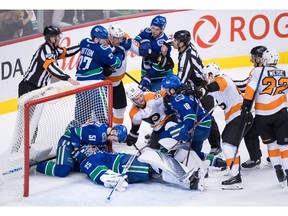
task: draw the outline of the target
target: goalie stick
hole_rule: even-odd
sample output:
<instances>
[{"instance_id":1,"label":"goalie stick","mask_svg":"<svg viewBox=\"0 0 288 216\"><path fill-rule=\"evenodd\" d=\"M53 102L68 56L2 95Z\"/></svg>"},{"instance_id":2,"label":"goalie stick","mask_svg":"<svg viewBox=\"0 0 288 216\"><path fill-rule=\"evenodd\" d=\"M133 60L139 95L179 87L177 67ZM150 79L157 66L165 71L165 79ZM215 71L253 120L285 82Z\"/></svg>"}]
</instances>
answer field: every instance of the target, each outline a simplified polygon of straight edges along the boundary
<instances>
[{"instance_id":1,"label":"goalie stick","mask_svg":"<svg viewBox=\"0 0 288 216\"><path fill-rule=\"evenodd\" d=\"M138 153L133 155L132 155L126 164L121 174L120 173L121 178L120 178L115 186L114 186L106 200L109 201L111 200L111 196L112 196L114 192L122 181L125 175L135 159L137 157Z\"/></svg>"}]
</instances>

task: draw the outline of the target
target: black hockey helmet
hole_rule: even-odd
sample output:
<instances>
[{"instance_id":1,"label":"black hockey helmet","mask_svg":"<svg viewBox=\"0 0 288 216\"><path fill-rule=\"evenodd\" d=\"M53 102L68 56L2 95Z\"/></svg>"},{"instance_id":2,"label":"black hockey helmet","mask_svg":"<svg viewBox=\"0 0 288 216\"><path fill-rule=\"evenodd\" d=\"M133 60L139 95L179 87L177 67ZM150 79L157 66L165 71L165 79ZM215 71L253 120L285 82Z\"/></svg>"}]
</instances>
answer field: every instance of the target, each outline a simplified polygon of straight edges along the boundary
<instances>
[{"instance_id":1,"label":"black hockey helmet","mask_svg":"<svg viewBox=\"0 0 288 216\"><path fill-rule=\"evenodd\" d=\"M176 32L175 31L174 38L175 39L179 41L179 42L183 42L185 46L189 46L188 45L191 40L191 35L189 31L185 30L181 30Z\"/></svg>"},{"instance_id":2,"label":"black hockey helmet","mask_svg":"<svg viewBox=\"0 0 288 216\"><path fill-rule=\"evenodd\" d=\"M260 45L261 46L257 46L251 49L250 54L257 57L262 57L263 53L267 50L267 47Z\"/></svg>"},{"instance_id":3,"label":"black hockey helmet","mask_svg":"<svg viewBox=\"0 0 288 216\"><path fill-rule=\"evenodd\" d=\"M59 28L55 26L49 25L51 26L47 26L44 28L43 35L44 35L46 40L47 40L51 37L56 36L60 34L61 34L61 32Z\"/></svg>"}]
</instances>

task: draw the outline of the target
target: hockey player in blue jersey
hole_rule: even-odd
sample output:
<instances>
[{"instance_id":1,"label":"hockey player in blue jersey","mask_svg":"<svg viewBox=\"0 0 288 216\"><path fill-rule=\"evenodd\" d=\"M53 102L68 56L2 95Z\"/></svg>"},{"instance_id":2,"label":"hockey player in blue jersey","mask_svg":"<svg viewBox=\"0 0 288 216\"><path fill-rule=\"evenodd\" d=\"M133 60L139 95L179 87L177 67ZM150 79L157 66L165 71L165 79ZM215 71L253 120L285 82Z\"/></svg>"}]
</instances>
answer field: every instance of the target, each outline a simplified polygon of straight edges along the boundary
<instances>
[{"instance_id":1,"label":"hockey player in blue jersey","mask_svg":"<svg viewBox=\"0 0 288 216\"><path fill-rule=\"evenodd\" d=\"M76 158L76 159L80 164L80 170L84 173L94 182L109 188L114 188L118 191L123 191L127 189L128 183L135 183L149 181L153 175L165 181L179 186L186 189L198 190L203 191L204 189L204 171L197 163L192 161L195 159L190 158L191 163L189 163L190 167L186 166L169 155L149 148L146 151L142 152L140 156L135 156L135 159L131 154L102 151L96 150L90 146L83 146L80 150ZM121 174L126 165L128 169L128 171L122 175ZM128 163L130 158L134 159L129 167Z\"/></svg>"},{"instance_id":2,"label":"hockey player in blue jersey","mask_svg":"<svg viewBox=\"0 0 288 216\"><path fill-rule=\"evenodd\" d=\"M202 152L202 148L204 140L208 138L210 132L211 122L211 115L206 113L208 112L202 108L201 104L191 95L181 94L176 93L177 89L182 85L180 80L178 76L171 74L164 78L162 82L162 88L164 88L169 96L166 99L166 103L168 99L171 105L172 109L176 111L178 117L181 123L175 126L168 129L167 134L171 137L177 140L180 140L185 143L192 141L191 145L192 151L193 149L202 160L206 159L206 154ZM195 128L193 127L197 124L200 124ZM190 136L193 134L193 137Z\"/></svg>"},{"instance_id":3,"label":"hockey player in blue jersey","mask_svg":"<svg viewBox=\"0 0 288 216\"><path fill-rule=\"evenodd\" d=\"M151 91L157 91L161 89L161 82L166 75L174 73L172 72L174 65L172 58L170 57L171 47L169 47L166 56L161 54L161 48L163 44L168 38L164 32L167 22L165 17L159 15L154 17L151 22L150 27L146 28L139 34L134 39L139 42L139 55L143 56L141 68L141 81L138 87L144 91L148 90Z\"/></svg>"},{"instance_id":4,"label":"hockey player in blue jersey","mask_svg":"<svg viewBox=\"0 0 288 216\"><path fill-rule=\"evenodd\" d=\"M93 122L89 122L81 126L76 121L72 121L68 126L64 134L60 139L58 143L56 158L56 163L51 161L39 163L36 168L36 171L46 175L56 176L61 177L65 177L69 175L73 171L77 171L77 166L74 159L78 157L79 149L84 145L88 144L92 146L96 149L107 149L107 141L116 142L123 142L127 137L127 128L123 125L117 125L111 128L107 124L103 123ZM78 167L79 170L79 164Z\"/></svg>"},{"instance_id":5,"label":"hockey player in blue jersey","mask_svg":"<svg viewBox=\"0 0 288 216\"><path fill-rule=\"evenodd\" d=\"M80 43L80 57L78 62L76 75L77 81L96 80L105 80L107 75L108 76L112 74L113 70L121 67L123 58L125 57L124 51L118 47L115 48L115 52L112 52L112 50L108 44L108 32L102 25L97 25L93 27L90 34L91 38L87 38L83 39ZM87 92L79 93L76 96L76 105L75 118L80 124L84 124L88 119L91 119L91 115L96 111L95 105L95 100L88 100L84 95L90 94L91 91ZM77 109L82 105L85 104L87 112L83 112L83 109ZM99 91L95 90L93 97L97 97L100 98Z\"/></svg>"}]
</instances>

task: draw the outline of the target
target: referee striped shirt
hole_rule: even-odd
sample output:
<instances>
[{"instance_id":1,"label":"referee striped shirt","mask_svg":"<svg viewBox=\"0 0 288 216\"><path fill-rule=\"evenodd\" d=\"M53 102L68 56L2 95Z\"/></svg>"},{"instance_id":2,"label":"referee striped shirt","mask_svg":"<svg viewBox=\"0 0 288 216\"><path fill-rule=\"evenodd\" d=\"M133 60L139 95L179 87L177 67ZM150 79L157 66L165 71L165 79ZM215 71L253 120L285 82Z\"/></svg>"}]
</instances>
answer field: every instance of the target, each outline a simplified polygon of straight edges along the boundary
<instances>
[{"instance_id":1,"label":"referee striped shirt","mask_svg":"<svg viewBox=\"0 0 288 216\"><path fill-rule=\"evenodd\" d=\"M179 52L178 61L179 61L178 66L178 72L177 76L181 79L181 83L190 83L198 87L199 86L203 84L201 83L206 83L205 78L202 72L203 68L204 67L201 59L197 51L195 46L190 42L188 46L183 52Z\"/></svg>"},{"instance_id":2,"label":"referee striped shirt","mask_svg":"<svg viewBox=\"0 0 288 216\"><path fill-rule=\"evenodd\" d=\"M61 59L75 55L80 49L79 45L68 47L69 48L61 47L54 48L47 42L42 44L40 48L37 50L33 56L28 69L24 75L24 80L25 80L40 88L46 86L50 83L51 76L53 76L60 80L67 80L71 77L65 73L59 66L57 62L58 59Z\"/></svg>"}]
</instances>

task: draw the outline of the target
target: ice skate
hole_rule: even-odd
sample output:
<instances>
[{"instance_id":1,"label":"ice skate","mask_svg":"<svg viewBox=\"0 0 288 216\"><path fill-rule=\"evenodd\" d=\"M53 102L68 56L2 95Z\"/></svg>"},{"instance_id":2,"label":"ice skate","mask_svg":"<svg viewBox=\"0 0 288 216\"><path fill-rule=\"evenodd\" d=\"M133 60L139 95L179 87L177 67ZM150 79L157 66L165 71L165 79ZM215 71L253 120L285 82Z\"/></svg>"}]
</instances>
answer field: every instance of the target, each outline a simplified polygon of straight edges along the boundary
<instances>
[{"instance_id":1,"label":"ice skate","mask_svg":"<svg viewBox=\"0 0 288 216\"><path fill-rule=\"evenodd\" d=\"M239 172L237 175L230 178L229 179L222 182L222 189L225 190L236 190L243 189L241 176Z\"/></svg>"},{"instance_id":2,"label":"ice skate","mask_svg":"<svg viewBox=\"0 0 288 216\"><path fill-rule=\"evenodd\" d=\"M242 168L247 169L251 168L255 168L259 169L260 168L261 160L260 158L254 161L250 159L245 162L244 161L241 165Z\"/></svg>"},{"instance_id":3,"label":"ice skate","mask_svg":"<svg viewBox=\"0 0 288 216\"><path fill-rule=\"evenodd\" d=\"M211 154L217 155L221 153L222 151L221 147L217 147L215 148L211 148L210 152L208 153Z\"/></svg>"},{"instance_id":4,"label":"ice skate","mask_svg":"<svg viewBox=\"0 0 288 216\"><path fill-rule=\"evenodd\" d=\"M204 191L204 179L205 173L203 169L199 168L198 169L198 170L194 172L190 178L189 177L190 183L190 189L195 190Z\"/></svg>"},{"instance_id":5,"label":"ice skate","mask_svg":"<svg viewBox=\"0 0 288 216\"><path fill-rule=\"evenodd\" d=\"M275 165L274 167L276 174L276 175L281 186L283 189L285 186L285 182L287 178L283 170L281 165Z\"/></svg>"}]
</instances>

